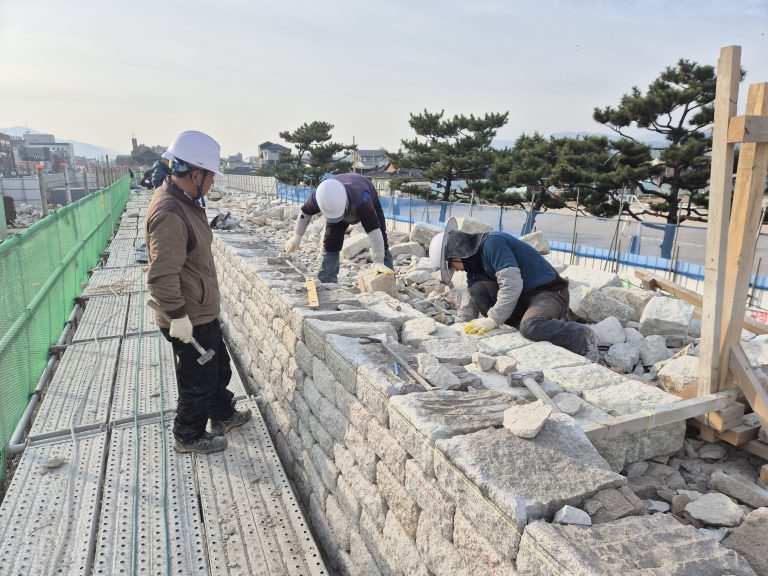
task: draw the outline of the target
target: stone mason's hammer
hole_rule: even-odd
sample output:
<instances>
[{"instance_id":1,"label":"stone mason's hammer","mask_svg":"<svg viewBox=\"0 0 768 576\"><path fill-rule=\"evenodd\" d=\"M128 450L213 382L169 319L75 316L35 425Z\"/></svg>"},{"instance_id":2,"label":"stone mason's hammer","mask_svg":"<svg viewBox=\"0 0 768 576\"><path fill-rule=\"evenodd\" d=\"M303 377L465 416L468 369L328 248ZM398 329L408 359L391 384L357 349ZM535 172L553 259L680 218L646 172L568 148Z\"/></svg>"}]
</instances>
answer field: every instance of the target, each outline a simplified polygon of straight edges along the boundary
<instances>
[{"instance_id":1,"label":"stone mason's hammer","mask_svg":"<svg viewBox=\"0 0 768 576\"><path fill-rule=\"evenodd\" d=\"M190 342L200 354L200 356L197 361L202 366L212 359L215 353L213 349L205 350L193 336ZM170 317L160 307L156 302L151 299L147 301L147 305L161 315L164 319L170 323L171 321Z\"/></svg>"}]
</instances>

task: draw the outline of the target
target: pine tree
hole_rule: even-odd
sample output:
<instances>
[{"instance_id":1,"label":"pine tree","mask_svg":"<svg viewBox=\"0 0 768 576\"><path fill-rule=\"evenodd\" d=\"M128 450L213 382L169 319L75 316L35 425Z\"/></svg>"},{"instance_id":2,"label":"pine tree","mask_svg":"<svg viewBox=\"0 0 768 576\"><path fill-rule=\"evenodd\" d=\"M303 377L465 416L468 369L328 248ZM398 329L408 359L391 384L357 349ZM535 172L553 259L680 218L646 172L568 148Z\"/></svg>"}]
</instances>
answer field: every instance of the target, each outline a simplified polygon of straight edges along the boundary
<instances>
[{"instance_id":1,"label":"pine tree","mask_svg":"<svg viewBox=\"0 0 768 576\"><path fill-rule=\"evenodd\" d=\"M305 123L292 132L284 131L279 133L280 138L294 146L295 154L285 153L281 154L278 162L274 168L274 175L281 182L293 184L297 184L302 181L313 186L317 185L324 174L329 173L340 173L348 171L351 167L351 163L348 158L355 146L332 142L331 131L334 127L331 123L315 121L309 124ZM344 155L340 158L335 158L340 154Z\"/></svg>"}]
</instances>

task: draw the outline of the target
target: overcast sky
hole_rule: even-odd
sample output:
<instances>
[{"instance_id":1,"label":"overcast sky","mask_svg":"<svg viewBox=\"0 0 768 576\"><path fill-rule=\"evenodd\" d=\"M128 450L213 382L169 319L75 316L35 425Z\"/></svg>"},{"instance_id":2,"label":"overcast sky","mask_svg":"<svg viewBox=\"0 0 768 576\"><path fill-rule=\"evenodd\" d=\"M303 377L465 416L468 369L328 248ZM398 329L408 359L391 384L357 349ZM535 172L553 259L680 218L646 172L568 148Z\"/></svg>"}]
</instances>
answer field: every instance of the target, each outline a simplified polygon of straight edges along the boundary
<instances>
[{"instance_id":1,"label":"overcast sky","mask_svg":"<svg viewBox=\"0 0 768 576\"><path fill-rule=\"evenodd\" d=\"M128 152L132 134L142 143L168 145L177 133L191 128L208 132L222 144L222 154L256 155L258 144L266 140L281 142L278 133L318 119L332 123L334 140L370 148L396 149L401 139L413 137L408 113L445 110L448 115L509 111L509 121L497 138L512 140L524 132L606 131L591 119L594 106L614 105L634 84L643 88L667 66L682 58L715 65L721 46L742 45L742 63L749 82L768 81L768 0L406 0L380 2L329 0L252 0L182 1L0 0L0 127L23 125L67 138ZM743 111L744 85L739 108Z\"/></svg>"}]
</instances>

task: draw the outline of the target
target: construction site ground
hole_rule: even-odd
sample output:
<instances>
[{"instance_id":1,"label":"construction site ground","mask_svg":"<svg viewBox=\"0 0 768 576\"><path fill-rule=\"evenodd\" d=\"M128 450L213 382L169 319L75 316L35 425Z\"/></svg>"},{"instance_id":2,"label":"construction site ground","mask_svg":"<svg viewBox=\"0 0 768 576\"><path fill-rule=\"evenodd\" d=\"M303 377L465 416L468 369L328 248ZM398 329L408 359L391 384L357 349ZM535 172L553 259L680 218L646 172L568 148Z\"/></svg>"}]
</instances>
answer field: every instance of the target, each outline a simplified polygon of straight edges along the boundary
<instances>
[{"instance_id":1,"label":"construction site ground","mask_svg":"<svg viewBox=\"0 0 768 576\"><path fill-rule=\"evenodd\" d=\"M13 474L0 508L0 575L35 574L327 574L326 567L284 471L255 400L234 369L231 385L239 408L251 408L253 421L228 433L229 449L207 456L176 453L172 431L177 392L172 349L154 322L154 313L146 307L145 274L136 259L136 247L144 242L144 218L148 198L130 200L102 266L94 271L82 294L84 311L48 385L33 422L25 450L12 465Z\"/></svg>"}]
</instances>

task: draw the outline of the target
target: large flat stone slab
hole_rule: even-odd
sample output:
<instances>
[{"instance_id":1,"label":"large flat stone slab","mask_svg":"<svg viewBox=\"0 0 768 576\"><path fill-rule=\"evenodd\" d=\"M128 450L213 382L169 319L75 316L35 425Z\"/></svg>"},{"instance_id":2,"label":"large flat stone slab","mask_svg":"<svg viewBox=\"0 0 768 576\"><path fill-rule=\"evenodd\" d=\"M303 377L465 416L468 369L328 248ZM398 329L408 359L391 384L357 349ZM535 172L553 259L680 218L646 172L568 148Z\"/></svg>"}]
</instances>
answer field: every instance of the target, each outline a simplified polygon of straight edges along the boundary
<instances>
[{"instance_id":1,"label":"large flat stone slab","mask_svg":"<svg viewBox=\"0 0 768 576\"><path fill-rule=\"evenodd\" d=\"M518 364L518 371L531 370L544 370L586 365L591 363L587 359L579 355L545 341L533 343L527 346L522 347L510 350L507 354L515 359Z\"/></svg>"},{"instance_id":2,"label":"large flat stone slab","mask_svg":"<svg viewBox=\"0 0 768 576\"><path fill-rule=\"evenodd\" d=\"M623 383L627 380L625 377L599 364L588 363L580 366L572 366L564 368L550 368L543 370L546 379L556 382L565 390L577 394L581 394L586 390L591 390Z\"/></svg>"},{"instance_id":3,"label":"large flat stone slab","mask_svg":"<svg viewBox=\"0 0 768 576\"><path fill-rule=\"evenodd\" d=\"M427 353L435 357L440 361L463 366L471 363L472 359L472 353L477 352L479 349L477 338L465 336L454 338L439 338L426 340L422 342L422 346Z\"/></svg>"},{"instance_id":4,"label":"large flat stone slab","mask_svg":"<svg viewBox=\"0 0 768 576\"><path fill-rule=\"evenodd\" d=\"M520 439L504 429L487 429L470 434L437 441L437 446L457 469L479 488L480 492L497 507L517 530L521 531L528 522L544 518L551 519L560 508L567 504L577 506L584 500L600 490L623 485L627 480L622 476L611 472L606 462L597 452L573 419L563 414L552 414L535 439ZM436 460L436 474L439 482L450 494L455 491L455 479L449 471Z\"/></svg>"},{"instance_id":5,"label":"large flat stone slab","mask_svg":"<svg viewBox=\"0 0 768 576\"><path fill-rule=\"evenodd\" d=\"M517 567L521 576L644 576L648 575L681 576L755 576L754 572L745 559L698 532L694 527L680 524L671 515L658 514L650 516L639 516L624 518L614 522L587 527L550 524L538 522L529 525L525 530L517 559Z\"/></svg>"},{"instance_id":6,"label":"large flat stone slab","mask_svg":"<svg viewBox=\"0 0 768 576\"><path fill-rule=\"evenodd\" d=\"M656 387L633 380L626 380L621 383L611 386L584 391L583 396L586 401L614 416L629 414L680 401L679 397L669 394Z\"/></svg>"},{"instance_id":7,"label":"large flat stone slab","mask_svg":"<svg viewBox=\"0 0 768 576\"><path fill-rule=\"evenodd\" d=\"M503 355L511 350L529 345L533 342L524 337L517 331L509 331L509 332L488 337L480 340L479 349L483 353L491 355Z\"/></svg>"}]
</instances>

